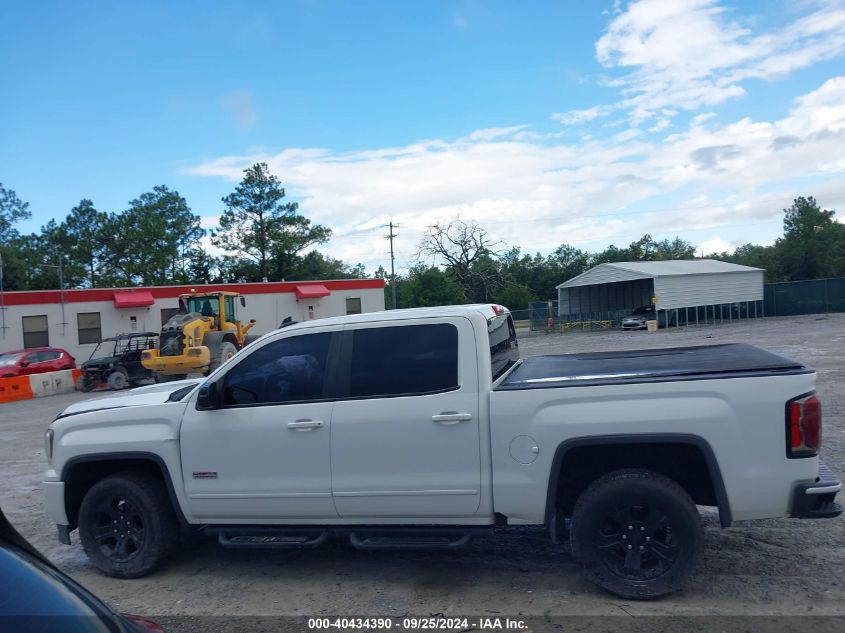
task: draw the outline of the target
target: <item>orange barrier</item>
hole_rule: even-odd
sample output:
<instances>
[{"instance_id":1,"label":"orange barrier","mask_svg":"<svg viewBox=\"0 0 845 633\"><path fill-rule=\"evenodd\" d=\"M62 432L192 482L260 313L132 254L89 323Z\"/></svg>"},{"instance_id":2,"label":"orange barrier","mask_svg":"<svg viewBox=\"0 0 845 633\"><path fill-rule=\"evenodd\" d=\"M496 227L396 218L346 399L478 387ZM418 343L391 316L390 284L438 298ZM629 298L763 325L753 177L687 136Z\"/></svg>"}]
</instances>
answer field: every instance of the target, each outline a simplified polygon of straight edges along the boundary
<instances>
[{"instance_id":1,"label":"orange barrier","mask_svg":"<svg viewBox=\"0 0 845 633\"><path fill-rule=\"evenodd\" d=\"M16 377L4 378L0 379L0 402L11 402L33 398L33 393L29 376L20 376Z\"/></svg>"},{"instance_id":2,"label":"orange barrier","mask_svg":"<svg viewBox=\"0 0 845 633\"><path fill-rule=\"evenodd\" d=\"M82 371L77 369L5 378L0 378L0 404L73 391L82 375Z\"/></svg>"}]
</instances>

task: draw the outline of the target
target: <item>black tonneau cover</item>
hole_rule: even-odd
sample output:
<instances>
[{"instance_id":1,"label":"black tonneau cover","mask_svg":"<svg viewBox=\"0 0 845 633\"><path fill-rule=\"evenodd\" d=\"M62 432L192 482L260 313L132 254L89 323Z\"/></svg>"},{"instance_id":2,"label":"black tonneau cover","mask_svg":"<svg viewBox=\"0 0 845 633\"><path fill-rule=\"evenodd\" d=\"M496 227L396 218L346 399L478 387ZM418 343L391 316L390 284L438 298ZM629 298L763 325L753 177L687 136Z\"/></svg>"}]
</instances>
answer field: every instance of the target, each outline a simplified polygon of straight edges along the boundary
<instances>
[{"instance_id":1,"label":"black tonneau cover","mask_svg":"<svg viewBox=\"0 0 845 633\"><path fill-rule=\"evenodd\" d=\"M514 390L638 382L726 378L793 373L808 373L814 371L800 363L747 344L722 344L706 346L573 354L527 357L495 390Z\"/></svg>"}]
</instances>

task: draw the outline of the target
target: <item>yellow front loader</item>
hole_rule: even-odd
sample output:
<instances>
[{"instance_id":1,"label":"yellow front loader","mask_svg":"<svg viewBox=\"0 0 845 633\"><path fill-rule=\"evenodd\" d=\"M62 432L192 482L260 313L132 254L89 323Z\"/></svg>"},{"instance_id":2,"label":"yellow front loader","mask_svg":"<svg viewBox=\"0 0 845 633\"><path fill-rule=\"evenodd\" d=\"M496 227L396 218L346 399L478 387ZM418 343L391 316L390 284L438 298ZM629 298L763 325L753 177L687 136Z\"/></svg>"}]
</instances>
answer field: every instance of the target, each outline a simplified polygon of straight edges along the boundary
<instances>
[{"instance_id":1,"label":"yellow front loader","mask_svg":"<svg viewBox=\"0 0 845 633\"><path fill-rule=\"evenodd\" d=\"M141 362L144 367L156 373L159 380L179 380L191 373L202 373L206 376L229 359L257 336L246 335L255 323L254 319L244 326L235 317L235 300L239 298L241 306L245 306L245 298L234 292L217 291L213 292L193 292L179 296L179 313L170 318L162 327L159 337L158 349L143 351Z\"/></svg>"}]
</instances>

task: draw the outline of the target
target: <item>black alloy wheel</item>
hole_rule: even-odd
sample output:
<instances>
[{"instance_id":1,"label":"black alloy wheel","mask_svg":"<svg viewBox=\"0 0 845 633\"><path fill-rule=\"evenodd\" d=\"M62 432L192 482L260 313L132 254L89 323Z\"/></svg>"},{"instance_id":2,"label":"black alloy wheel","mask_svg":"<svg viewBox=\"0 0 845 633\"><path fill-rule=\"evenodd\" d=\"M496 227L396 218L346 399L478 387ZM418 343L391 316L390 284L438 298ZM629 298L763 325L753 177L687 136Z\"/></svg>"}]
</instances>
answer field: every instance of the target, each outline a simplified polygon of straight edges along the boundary
<instances>
[{"instance_id":1,"label":"black alloy wheel","mask_svg":"<svg viewBox=\"0 0 845 633\"><path fill-rule=\"evenodd\" d=\"M162 480L150 473L127 471L108 476L94 484L85 495L80 506L78 519L80 540L91 562L106 575L121 578L134 578L146 575L158 567L175 551L179 537L179 523Z\"/></svg>"},{"instance_id":2,"label":"black alloy wheel","mask_svg":"<svg viewBox=\"0 0 845 633\"><path fill-rule=\"evenodd\" d=\"M573 555L581 564L587 576L598 585L621 597L637 599L654 599L680 590L689 578L699 558L703 541L703 530L697 508L687 492L674 481L658 473L644 469L625 469L607 473L591 483L577 500L572 516L570 538Z\"/></svg>"},{"instance_id":3,"label":"black alloy wheel","mask_svg":"<svg viewBox=\"0 0 845 633\"><path fill-rule=\"evenodd\" d=\"M94 539L101 552L114 562L125 563L132 559L143 549L145 537L145 523L143 515L126 497L112 496L103 499L96 509L96 518L94 528Z\"/></svg>"},{"instance_id":4,"label":"black alloy wheel","mask_svg":"<svg viewBox=\"0 0 845 633\"><path fill-rule=\"evenodd\" d=\"M596 545L599 550L602 563L615 574L626 580L649 580L667 572L676 563L680 549L678 541L666 515L663 511L646 504L625 504L607 516L597 531Z\"/></svg>"}]
</instances>

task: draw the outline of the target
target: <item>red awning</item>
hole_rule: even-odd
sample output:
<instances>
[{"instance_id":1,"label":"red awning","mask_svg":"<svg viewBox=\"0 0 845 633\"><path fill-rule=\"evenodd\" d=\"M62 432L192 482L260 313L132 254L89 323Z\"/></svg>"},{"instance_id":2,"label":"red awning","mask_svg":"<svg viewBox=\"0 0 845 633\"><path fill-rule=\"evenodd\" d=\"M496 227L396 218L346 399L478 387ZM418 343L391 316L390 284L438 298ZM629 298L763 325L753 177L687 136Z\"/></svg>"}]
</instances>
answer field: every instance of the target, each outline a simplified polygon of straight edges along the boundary
<instances>
[{"instance_id":1,"label":"red awning","mask_svg":"<svg viewBox=\"0 0 845 633\"><path fill-rule=\"evenodd\" d=\"M304 299L311 299L318 298L330 295L330 291L323 284L309 284L307 285L299 285L295 286L295 292L297 300Z\"/></svg>"},{"instance_id":2,"label":"red awning","mask_svg":"<svg viewBox=\"0 0 845 633\"><path fill-rule=\"evenodd\" d=\"M114 291L113 298L114 303L117 308L136 308L149 306L154 303L154 298L149 291Z\"/></svg>"}]
</instances>

